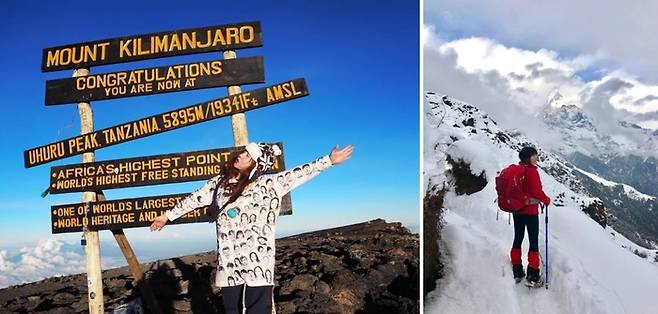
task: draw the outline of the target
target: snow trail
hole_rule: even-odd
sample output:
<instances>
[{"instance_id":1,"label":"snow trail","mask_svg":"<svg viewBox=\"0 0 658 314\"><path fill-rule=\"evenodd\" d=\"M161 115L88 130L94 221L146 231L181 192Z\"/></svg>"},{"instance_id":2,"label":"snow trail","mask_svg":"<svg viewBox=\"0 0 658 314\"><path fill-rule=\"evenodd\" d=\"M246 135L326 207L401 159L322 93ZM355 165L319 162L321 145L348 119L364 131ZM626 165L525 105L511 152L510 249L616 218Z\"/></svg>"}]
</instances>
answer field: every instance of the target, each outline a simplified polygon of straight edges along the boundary
<instances>
[{"instance_id":1,"label":"snow trail","mask_svg":"<svg viewBox=\"0 0 658 314\"><path fill-rule=\"evenodd\" d=\"M504 132L491 123L483 124L488 116L472 107L460 107L458 101L452 101L451 106L445 106L438 96L429 97L431 106L426 103L425 150L424 156L426 184L442 184L451 180L445 176L446 155L466 161L476 175L483 171L488 182L483 190L470 195L457 195L452 190L445 195L444 203L446 224L442 232L442 245L448 252L445 278L439 280L437 289L426 296L425 313L634 313L658 313L658 264L633 254L632 250L635 245L609 227L604 228L582 212L581 205L591 202L591 198L575 192L539 168L544 190L554 201L557 194L564 194L559 207L549 206L549 289L530 289L514 282L509 257L513 236L513 226L508 223L508 214L501 211L497 220L495 181L496 172L509 164L517 162L516 152L512 145L493 142L491 134ZM540 217L539 248L543 260L546 251L544 215ZM524 267L527 264L528 242L526 233L522 247ZM470 129L462 121L472 116L476 121ZM474 134L473 129L481 131Z\"/></svg>"}]
</instances>

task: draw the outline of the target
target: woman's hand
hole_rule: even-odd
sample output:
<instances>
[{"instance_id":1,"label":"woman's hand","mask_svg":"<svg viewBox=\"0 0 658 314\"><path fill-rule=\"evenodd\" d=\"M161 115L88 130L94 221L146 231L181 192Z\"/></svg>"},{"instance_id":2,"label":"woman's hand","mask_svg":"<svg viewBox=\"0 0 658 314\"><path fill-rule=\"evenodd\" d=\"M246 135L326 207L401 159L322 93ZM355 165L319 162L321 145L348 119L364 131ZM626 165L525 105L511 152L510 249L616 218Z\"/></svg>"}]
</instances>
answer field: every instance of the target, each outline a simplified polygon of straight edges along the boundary
<instances>
[{"instance_id":1,"label":"woman's hand","mask_svg":"<svg viewBox=\"0 0 658 314\"><path fill-rule=\"evenodd\" d=\"M342 149L339 149L339 147L337 144L332 150L329 157L332 163L332 164L336 165L341 163L349 159L350 159L352 151L353 151L353 146L349 145Z\"/></svg>"},{"instance_id":2,"label":"woman's hand","mask_svg":"<svg viewBox=\"0 0 658 314\"><path fill-rule=\"evenodd\" d=\"M152 225L151 223L150 230L153 231L160 231L165 225L168 221L167 215L163 214L159 216L152 220Z\"/></svg>"}]
</instances>

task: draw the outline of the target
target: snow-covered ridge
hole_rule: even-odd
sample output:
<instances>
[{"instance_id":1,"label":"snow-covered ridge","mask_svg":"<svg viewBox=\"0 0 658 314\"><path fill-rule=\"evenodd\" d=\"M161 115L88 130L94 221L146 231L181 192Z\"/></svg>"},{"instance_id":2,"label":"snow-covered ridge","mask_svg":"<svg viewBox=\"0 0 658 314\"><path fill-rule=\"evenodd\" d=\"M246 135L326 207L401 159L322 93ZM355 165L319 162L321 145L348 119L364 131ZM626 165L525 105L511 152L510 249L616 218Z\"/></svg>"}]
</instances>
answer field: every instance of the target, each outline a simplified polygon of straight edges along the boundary
<instances>
[{"instance_id":1,"label":"snow-covered ridge","mask_svg":"<svg viewBox=\"0 0 658 314\"><path fill-rule=\"evenodd\" d=\"M578 178L573 174L576 169L558 156L544 150L520 131L509 132L499 128L493 118L475 106L435 93L427 92L424 106L424 180L427 188L449 185L450 180L445 173L447 156L470 163L473 174L484 172L488 182L484 189L471 195L457 195L453 192L447 193L444 201L446 226L443 231L443 246L449 249L448 274L439 284L439 289L429 294L426 304L427 313L658 313L658 301L652 294L658 290L658 263L654 262L655 251L646 250L634 244L610 227L603 228L581 211L596 199L586 195ZM555 206L550 206L549 258L550 290L529 290L513 283L509 261L509 252L514 231L505 219L496 220L497 207L492 201L496 198L494 178L498 170L518 160L517 151L527 143L537 147L540 153L540 174L545 190L554 200ZM546 253L543 219L540 219L540 253ZM635 252L647 254L647 258L640 258ZM527 251L527 241L523 251Z\"/></svg>"},{"instance_id":2,"label":"snow-covered ridge","mask_svg":"<svg viewBox=\"0 0 658 314\"><path fill-rule=\"evenodd\" d=\"M606 125L604 129L599 123L604 122L593 120L573 99L568 100L563 97L557 89L548 98L543 111L542 121L550 129L559 133L563 144L559 149L561 153L567 154L578 152L588 156L604 159L611 156L626 156L630 153L645 156L653 156L658 157L658 130L646 129L634 122L626 121L617 121L617 128ZM601 130L606 129L606 133Z\"/></svg>"},{"instance_id":3,"label":"snow-covered ridge","mask_svg":"<svg viewBox=\"0 0 658 314\"><path fill-rule=\"evenodd\" d=\"M591 178L595 181L609 187L622 186L625 194L634 199L645 201L649 200L653 200L656 198L653 196L651 196L638 191L638 190L633 187L626 184L620 183L615 182L607 180L595 174L586 171L579 168L575 167L575 169Z\"/></svg>"}]
</instances>

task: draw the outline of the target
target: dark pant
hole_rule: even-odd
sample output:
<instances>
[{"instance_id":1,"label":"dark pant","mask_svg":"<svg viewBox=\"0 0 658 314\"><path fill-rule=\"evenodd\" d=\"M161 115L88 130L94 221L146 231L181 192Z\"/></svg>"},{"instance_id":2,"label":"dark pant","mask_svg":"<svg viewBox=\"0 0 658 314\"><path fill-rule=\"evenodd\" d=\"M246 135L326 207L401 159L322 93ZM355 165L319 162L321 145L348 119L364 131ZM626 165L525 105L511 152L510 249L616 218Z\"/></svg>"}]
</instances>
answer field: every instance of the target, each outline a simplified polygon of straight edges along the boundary
<instances>
[{"instance_id":1,"label":"dark pant","mask_svg":"<svg viewBox=\"0 0 658 314\"><path fill-rule=\"evenodd\" d=\"M513 214L514 226L514 235L513 248L519 248L520 250L524 237L526 227L528 231L529 241L529 251L537 252L538 250L539 219L538 215L527 215Z\"/></svg>"},{"instance_id":2,"label":"dark pant","mask_svg":"<svg viewBox=\"0 0 658 314\"><path fill-rule=\"evenodd\" d=\"M513 214L514 226L514 239L511 254L510 252L512 264L521 264L521 246L524 238L525 230L526 228L528 231L529 242L528 261L528 267L536 270L539 269L540 259L538 251L539 215L529 215Z\"/></svg>"},{"instance_id":3,"label":"dark pant","mask_svg":"<svg viewBox=\"0 0 658 314\"><path fill-rule=\"evenodd\" d=\"M243 307L243 291L245 292L244 299L244 307L246 307L248 314L271 314L273 305L272 302L272 290L273 286L267 286L251 287L247 286L245 291L244 285L225 287L221 289L224 306L226 314L241 314Z\"/></svg>"}]
</instances>

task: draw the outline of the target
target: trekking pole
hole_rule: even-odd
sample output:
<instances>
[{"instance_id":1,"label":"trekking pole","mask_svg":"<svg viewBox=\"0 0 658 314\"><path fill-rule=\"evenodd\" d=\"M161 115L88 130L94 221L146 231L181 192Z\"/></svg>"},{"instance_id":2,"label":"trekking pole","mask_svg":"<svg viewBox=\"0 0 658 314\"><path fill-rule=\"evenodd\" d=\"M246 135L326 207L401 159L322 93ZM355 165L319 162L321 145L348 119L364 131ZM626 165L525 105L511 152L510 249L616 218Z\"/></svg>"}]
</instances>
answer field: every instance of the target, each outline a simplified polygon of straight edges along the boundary
<instances>
[{"instance_id":1,"label":"trekking pole","mask_svg":"<svg viewBox=\"0 0 658 314\"><path fill-rule=\"evenodd\" d=\"M547 290L549 287L549 282L548 263L549 263L548 256L548 205L545 205L545 254L546 260L545 265L546 281L545 286Z\"/></svg>"}]
</instances>

